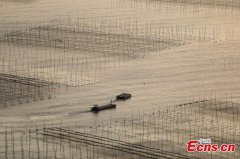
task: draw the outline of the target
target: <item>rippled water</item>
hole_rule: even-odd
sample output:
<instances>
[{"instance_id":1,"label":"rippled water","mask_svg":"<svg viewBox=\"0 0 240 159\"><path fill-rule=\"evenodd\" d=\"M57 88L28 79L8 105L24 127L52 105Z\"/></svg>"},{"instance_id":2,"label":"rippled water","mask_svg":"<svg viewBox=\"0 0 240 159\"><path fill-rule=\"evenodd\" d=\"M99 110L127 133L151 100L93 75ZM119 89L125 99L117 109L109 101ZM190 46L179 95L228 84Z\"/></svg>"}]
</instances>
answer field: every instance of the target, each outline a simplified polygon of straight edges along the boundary
<instances>
[{"instance_id":1,"label":"rippled water","mask_svg":"<svg viewBox=\"0 0 240 159\"><path fill-rule=\"evenodd\" d=\"M95 122L99 122L103 119L107 121L114 119L130 118L156 110L166 111L169 107L186 102L217 98L219 100L240 101L240 76L239 72L240 66L240 57L239 53L240 45L240 11L238 2L234 4L200 3L192 4L176 0L170 1L130 0L38 0L31 1L17 0L0 0L0 32L1 38L4 43L0 45L0 63L13 72L18 70L10 68L11 64L20 68L26 68L30 65L33 70L25 70L25 75L33 74L37 72L41 75L42 67L48 73L46 78L51 76L54 80L63 76L73 78L68 73L73 71L64 65L71 60L82 59L81 63L86 72L81 78L87 77L93 81L90 85L86 85L79 87L67 87L56 89L50 100L44 100L1 109L0 114L0 122L2 126L11 124L15 127L23 127L30 123L51 124L51 122L67 124L70 128L77 124L84 126ZM94 114L88 111L93 104L100 104L108 102L121 92L128 92L132 94L132 99L124 102L117 102L117 109L109 110ZM68 40L77 39L69 48L64 50ZM27 41L27 46L24 40L18 40L27 37L34 42ZM75 68L80 63L73 62L70 68ZM87 47L78 45L88 41ZM61 63L60 55L66 62ZM59 83L64 83L66 79L61 79ZM49 53L51 57L42 58ZM82 61L92 64L86 66ZM146 48L141 49L141 42ZM116 47L117 42L122 44ZM66 83L75 83L70 80ZM110 47L105 48L105 44ZM57 68L58 64L62 67ZM153 45L161 46L159 48Z\"/></svg>"},{"instance_id":2,"label":"rippled water","mask_svg":"<svg viewBox=\"0 0 240 159\"><path fill-rule=\"evenodd\" d=\"M125 114L139 113L138 111L151 110L155 107L164 107L171 105L202 98L215 98L215 96L221 99L230 98L237 101L239 100L239 65L240 58L238 54L239 46L239 15L240 11L236 8L213 7L207 5L201 6L197 5L172 3L149 3L145 1L128 1L108 0L102 1L72 0L68 1L64 0L39 0L30 2L12 1L1 1L0 12L0 29L1 33L20 30L35 26L36 27L44 25L56 26L61 25L70 27L80 21L86 23L90 26L97 23L102 24L109 29L121 25L127 29L133 28L136 24L144 28L150 24L154 27L164 24L169 27L174 25L176 30L182 27L191 28L197 34L207 28L209 37L213 37L214 41L208 42L198 42L198 40L193 40L181 47L175 47L156 53L145 54L144 58L122 61L119 67L111 67L103 72L99 72L97 78L102 83L92 86L88 86L81 88L69 89L60 93L56 99L30 104L26 106L22 105L24 111L17 115L17 120L21 121L56 120L54 119L63 120L67 118L71 120L82 120L97 119L109 115L116 117L121 117ZM88 113L82 113L95 103L103 103L109 100L119 93L124 91L129 92L133 94L133 98L129 101L118 104L120 105L116 110L103 112L96 116ZM28 109L33 112L39 111L46 115L30 114ZM16 121L13 113L12 118L1 116L1 118ZM182 29L180 34L184 34L184 29ZM46 113L45 109L53 114ZM151 36L154 36L154 31Z\"/></svg>"},{"instance_id":3,"label":"rippled water","mask_svg":"<svg viewBox=\"0 0 240 159\"><path fill-rule=\"evenodd\" d=\"M86 109L99 100L103 102L110 97L120 92L125 91L132 92L134 97L131 102L124 103L125 107L120 107L115 111L121 113L126 113L141 109L152 109L152 106L180 103L186 100L192 100L196 98L211 98L215 95L221 97L233 97L238 101L238 60L234 61L234 59L238 59L239 21L239 9L234 7L232 8L217 7L186 4L155 2L138 1L120 1L108 0L102 1L72 0L68 1L62 0L40 0L26 3L27 2L2 1L0 11L0 24L1 32L16 30L35 26L46 25L54 26L63 25L71 27L76 22L83 21L88 24L103 23L106 27L111 29L115 25L121 24L128 28L134 27L132 22L137 21L139 25L143 28L149 24L157 28L161 24L168 24L167 27L174 26L180 27L192 28L195 34L207 28L210 37L214 37L217 42L210 42L197 44L196 41L192 41L190 45L186 45L181 48L173 48L168 51L159 52L158 55L147 55L145 59L137 60L121 64L120 68L107 71L104 73L99 73L98 79L102 84L85 88L72 92L68 100L64 102L73 104L74 109ZM84 101L81 106L73 103L71 98L77 101ZM232 56L237 57L232 60ZM184 28L181 33L184 34ZM135 65L139 67L132 67Z\"/></svg>"},{"instance_id":4,"label":"rippled water","mask_svg":"<svg viewBox=\"0 0 240 159\"><path fill-rule=\"evenodd\" d=\"M197 95L192 94L193 85L199 82L198 86L211 81L196 77L199 71L190 66L192 61L195 65L197 61L206 72L212 63L211 58L222 67L222 63L233 63L229 54L236 54L237 50L235 42L233 44L227 39L238 40L239 13L238 8L232 7L227 8L221 7L213 7L210 5L198 5L171 3L139 1L117 1L111 0L99 1L73 0L69 1L61 0L56 0L52 1L46 0L40 0L38 1L1 1L0 20L1 22L0 27L2 33L29 27L44 25L65 25L70 27L76 22L83 21L90 25L97 21L99 23L105 23L105 26L110 28L119 23L123 25L127 25L131 23L128 28L134 27L131 22L137 21L137 25L141 25L143 28L149 24L157 28L159 24L169 24L166 26L176 26L180 27L185 26L187 28L192 26L197 33L199 28L207 28L209 36L216 36L217 40L223 40L222 44L206 44L214 48L215 47L220 50L217 52L213 49L201 54L202 46L191 46L187 47L190 51L184 50L178 60L172 59L167 63L165 69L173 73L171 76L164 76L166 81L170 81L171 77L178 80L178 76L183 76L183 82L186 81L186 89L176 81L169 82L166 86L172 88L181 87L173 92L168 93L165 95L179 94L186 98ZM221 90L222 85L211 89L207 86L195 89L197 93L209 96L205 94L213 94L217 93L219 89L224 92L226 90ZM166 58L161 57L161 52L159 55L159 62L154 63L150 60L149 62L143 61L150 65L152 69L160 67L162 63L166 63ZM219 78L227 82L230 80L224 72L229 73L225 70L215 70L214 73L219 72L218 78L215 78L214 84ZM150 78L144 76L140 78L147 80L154 78L156 86L163 83L160 81L161 77L148 75ZM190 72L181 74L177 73L179 69L178 64L192 70ZM157 87L154 94L159 95L162 91ZM182 89L189 93L176 93ZM229 64L230 69L237 66L233 64ZM215 46L220 45L224 48L222 50ZM129 71L138 71L129 67ZM231 96L230 92L223 95L227 96ZM226 87L231 87L232 83L228 85L223 85ZM193 52L197 52L197 56L193 56ZM112 86L110 83L109 87L114 87L114 82ZM174 98L165 103L170 103ZM184 67L181 71L187 71ZM227 58L222 59L222 55ZM120 82L116 78L116 83ZM161 72L157 74L165 74ZM184 34L184 29L181 33ZM156 72L161 71L156 69ZM137 75L136 72L132 74ZM144 75L140 73L139 76ZM145 97L147 99L152 97Z\"/></svg>"}]
</instances>

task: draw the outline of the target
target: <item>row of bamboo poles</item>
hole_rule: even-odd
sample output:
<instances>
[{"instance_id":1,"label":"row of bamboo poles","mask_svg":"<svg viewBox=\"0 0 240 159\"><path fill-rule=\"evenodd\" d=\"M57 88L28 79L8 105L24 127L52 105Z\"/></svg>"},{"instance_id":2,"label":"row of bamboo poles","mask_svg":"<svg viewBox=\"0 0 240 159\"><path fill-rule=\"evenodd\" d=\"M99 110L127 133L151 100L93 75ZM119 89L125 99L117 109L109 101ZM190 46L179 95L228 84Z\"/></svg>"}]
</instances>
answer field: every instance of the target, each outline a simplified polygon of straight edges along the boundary
<instances>
[{"instance_id":1,"label":"row of bamboo poles","mask_svg":"<svg viewBox=\"0 0 240 159\"><path fill-rule=\"evenodd\" d=\"M174 8L178 8L179 7L183 9L184 8L192 8L192 11L195 11L200 10L207 7L214 9L218 9L227 10L225 9L233 10L237 9L238 10L240 9L240 5L239 1L235 0L194 0L190 1L186 0L116 0L114 1L110 0L109 3L111 7L129 7L134 8L145 7L149 7L158 8L162 6L160 5L167 5L168 7L168 9Z\"/></svg>"},{"instance_id":2,"label":"row of bamboo poles","mask_svg":"<svg viewBox=\"0 0 240 159\"><path fill-rule=\"evenodd\" d=\"M52 97L52 93L58 88L62 86L71 86L78 87L97 83L97 76L101 75L103 71L120 65L121 62L131 59L142 58L147 54L153 52L157 52L174 47L191 44L192 41L197 42L204 42L219 41L223 38L228 39L233 37L233 29L227 28L224 33L222 30L215 28L209 30L206 26L197 27L192 25L183 26L164 23L143 23L136 21L132 21L120 23L115 21L103 24L101 21L85 21L85 19L78 19L74 21L70 18L66 18L59 23L50 25L45 23L40 25L16 30L12 27L9 31L1 35L0 44L0 49L1 63L0 67L1 79L0 78L1 96L0 105L4 106L21 104L27 102L40 100Z\"/></svg>"},{"instance_id":3,"label":"row of bamboo poles","mask_svg":"<svg viewBox=\"0 0 240 159\"><path fill-rule=\"evenodd\" d=\"M156 107L149 113L143 113L139 112L131 117L126 117L118 119L107 119L96 121L92 126L83 127L80 123L70 127L68 123L53 123L49 125L42 124L38 124L27 127L24 132L19 130L17 131L10 126L3 131L2 136L3 149L0 155L6 159L27 158L44 158L54 159L59 158L63 159L72 158L74 159L81 158L93 159L98 158L163 158L220 158L239 158L240 154L237 150L231 153L214 152L208 153L201 152L189 153L186 150L186 142L190 140L198 140L201 138L211 139L212 143L220 145L224 143L231 144L236 144L238 148L240 145L239 109L240 105L228 99L220 101L215 99L208 100L204 99L181 104L173 106L162 106Z\"/></svg>"}]
</instances>

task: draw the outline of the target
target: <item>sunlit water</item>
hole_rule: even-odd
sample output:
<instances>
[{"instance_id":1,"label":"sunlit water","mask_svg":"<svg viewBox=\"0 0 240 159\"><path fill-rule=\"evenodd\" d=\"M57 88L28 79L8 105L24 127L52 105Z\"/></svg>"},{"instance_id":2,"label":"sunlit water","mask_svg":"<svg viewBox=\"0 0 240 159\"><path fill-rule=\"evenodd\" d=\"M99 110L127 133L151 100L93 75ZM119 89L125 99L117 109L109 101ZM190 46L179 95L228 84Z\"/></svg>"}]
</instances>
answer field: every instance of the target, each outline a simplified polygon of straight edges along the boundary
<instances>
[{"instance_id":1,"label":"sunlit water","mask_svg":"<svg viewBox=\"0 0 240 159\"><path fill-rule=\"evenodd\" d=\"M113 118L128 116L146 111L151 111L155 108L161 107L165 110L167 106L205 98L218 98L222 100L228 99L238 101L239 97L239 63L240 57L238 56L239 44L239 12L238 8L229 8L205 6L192 6L190 3L185 6L173 3L148 3L132 1L115 1L108 0L102 1L72 0L68 1L64 0L40 0L26 3L24 2L1 2L0 11L0 25L1 33L9 32L40 25L69 26L75 22L84 22L89 24L104 23L107 28L111 28L114 24L122 23L127 28L128 23L137 21L143 28L148 24L167 24L175 26L183 26L195 28L195 33L200 28L207 27L209 36L213 37L216 36L216 39L210 42L201 42L193 41L182 46L173 48L155 53L146 54L143 58L124 60L119 64L112 64L107 70L97 73L97 80L101 82L94 85L77 88L70 88L56 94L57 99L47 100L29 104L21 105L22 111L18 112L19 107L14 107L1 111L2 124L6 124L2 121L35 122L45 120L50 121L54 120L68 122L81 120L88 121L96 120L110 116ZM130 101L116 103L119 105L116 110L105 111L98 114L92 114L86 111L94 104L108 102L121 92L127 92L132 93L133 97Z\"/></svg>"}]
</instances>

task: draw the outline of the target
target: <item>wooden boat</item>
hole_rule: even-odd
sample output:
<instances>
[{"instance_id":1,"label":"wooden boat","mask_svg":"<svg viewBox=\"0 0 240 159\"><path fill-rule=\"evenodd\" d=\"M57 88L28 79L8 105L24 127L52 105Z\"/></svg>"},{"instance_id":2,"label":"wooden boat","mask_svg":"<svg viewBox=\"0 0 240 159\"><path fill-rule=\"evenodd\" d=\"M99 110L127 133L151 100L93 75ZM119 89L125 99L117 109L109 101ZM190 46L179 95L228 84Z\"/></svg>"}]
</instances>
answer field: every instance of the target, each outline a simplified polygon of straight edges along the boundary
<instances>
[{"instance_id":1,"label":"wooden boat","mask_svg":"<svg viewBox=\"0 0 240 159\"><path fill-rule=\"evenodd\" d=\"M121 94L116 96L116 99L119 100L126 100L130 98L131 98L131 94L127 93L123 93Z\"/></svg>"},{"instance_id":2,"label":"wooden boat","mask_svg":"<svg viewBox=\"0 0 240 159\"><path fill-rule=\"evenodd\" d=\"M116 104L110 103L109 104L101 105L93 105L93 107L91 109L92 112L96 112L108 109L116 108Z\"/></svg>"}]
</instances>

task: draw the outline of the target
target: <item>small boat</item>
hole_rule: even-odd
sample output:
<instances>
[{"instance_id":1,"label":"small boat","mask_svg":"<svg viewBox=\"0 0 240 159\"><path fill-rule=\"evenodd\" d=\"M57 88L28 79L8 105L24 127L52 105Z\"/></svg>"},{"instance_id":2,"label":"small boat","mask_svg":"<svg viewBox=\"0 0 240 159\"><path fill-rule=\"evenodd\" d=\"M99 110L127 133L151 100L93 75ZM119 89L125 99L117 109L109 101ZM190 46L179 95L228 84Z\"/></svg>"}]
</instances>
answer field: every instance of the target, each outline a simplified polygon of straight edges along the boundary
<instances>
[{"instance_id":1,"label":"small boat","mask_svg":"<svg viewBox=\"0 0 240 159\"><path fill-rule=\"evenodd\" d=\"M116 96L116 99L119 100L126 100L130 98L131 98L131 94L127 93L123 93L121 94Z\"/></svg>"},{"instance_id":2,"label":"small boat","mask_svg":"<svg viewBox=\"0 0 240 159\"><path fill-rule=\"evenodd\" d=\"M100 112L98 111L109 109L116 108L116 104L110 103L109 104L101 105L96 105L98 104L94 105L93 106L91 109L92 112Z\"/></svg>"}]
</instances>

